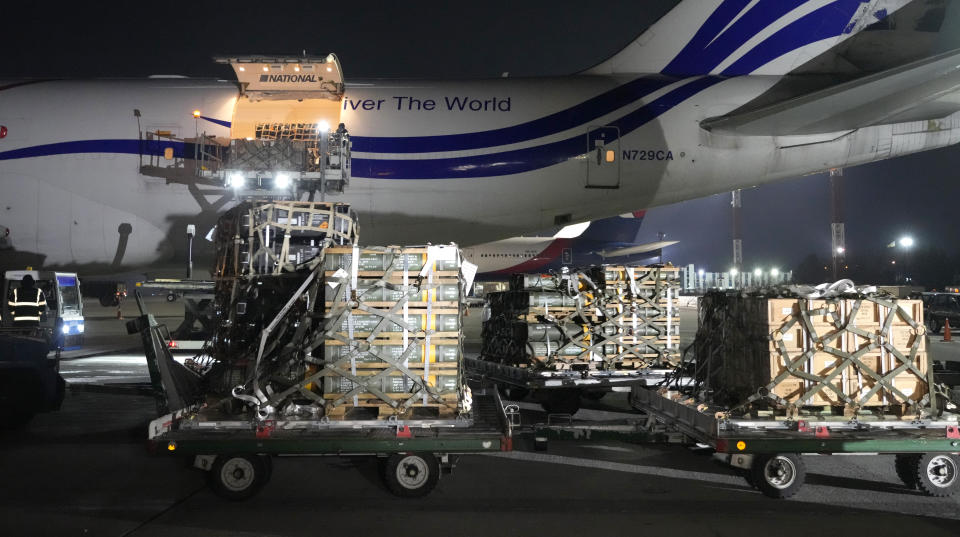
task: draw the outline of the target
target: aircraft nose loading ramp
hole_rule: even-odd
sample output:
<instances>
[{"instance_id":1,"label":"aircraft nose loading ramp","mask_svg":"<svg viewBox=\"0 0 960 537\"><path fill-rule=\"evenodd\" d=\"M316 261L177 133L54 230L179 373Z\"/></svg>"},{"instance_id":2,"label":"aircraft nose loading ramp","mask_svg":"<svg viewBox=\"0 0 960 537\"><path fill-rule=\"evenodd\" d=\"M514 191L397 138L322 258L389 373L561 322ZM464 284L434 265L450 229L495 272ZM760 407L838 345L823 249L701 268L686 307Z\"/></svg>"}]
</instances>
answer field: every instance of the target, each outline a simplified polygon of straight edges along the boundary
<instances>
[{"instance_id":1,"label":"aircraft nose loading ramp","mask_svg":"<svg viewBox=\"0 0 960 537\"><path fill-rule=\"evenodd\" d=\"M183 158L176 158L172 155L141 155L141 173L184 184L226 187L240 199L271 197L277 199L298 199L307 192L311 201L318 192L322 200L329 193L340 193L348 186L350 177L350 141L347 127L340 121L341 101L345 92L340 62L333 53L326 56L243 56L214 58L217 63L231 65L241 88L231 120L217 122L230 128L229 140L198 132L196 138L179 140L185 143ZM141 133L142 138L148 140L174 140L170 133L158 131ZM194 110L193 117L202 118L202 111Z\"/></svg>"}]
</instances>

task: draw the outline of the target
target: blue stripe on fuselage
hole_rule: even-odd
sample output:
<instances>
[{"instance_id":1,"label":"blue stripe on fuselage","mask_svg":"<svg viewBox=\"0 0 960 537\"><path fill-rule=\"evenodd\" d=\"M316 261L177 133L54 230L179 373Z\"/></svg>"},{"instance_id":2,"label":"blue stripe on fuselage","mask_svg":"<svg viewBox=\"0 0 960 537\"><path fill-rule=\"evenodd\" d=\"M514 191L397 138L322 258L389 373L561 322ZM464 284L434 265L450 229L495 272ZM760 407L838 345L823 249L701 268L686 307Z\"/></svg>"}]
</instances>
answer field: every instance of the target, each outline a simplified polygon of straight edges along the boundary
<instances>
[{"instance_id":1,"label":"blue stripe on fuselage","mask_svg":"<svg viewBox=\"0 0 960 537\"><path fill-rule=\"evenodd\" d=\"M357 136L351 138L352 151L378 153L407 153L453 151L493 147L531 140L575 128L638 100L678 80L671 77L655 76L639 78L572 107L532 121L504 128L460 134L406 137L369 137Z\"/></svg>"},{"instance_id":2,"label":"blue stripe on fuselage","mask_svg":"<svg viewBox=\"0 0 960 537\"><path fill-rule=\"evenodd\" d=\"M354 157L352 161L352 175L356 177L387 179L428 179L490 177L522 173L560 163L587 152L593 138L599 135L599 129L553 143L528 148L482 155L437 159L392 160ZM609 124L618 128L621 137L640 127L699 92L723 80L719 77L703 77L691 81L669 92L661 97Z\"/></svg>"},{"instance_id":3,"label":"blue stripe on fuselage","mask_svg":"<svg viewBox=\"0 0 960 537\"><path fill-rule=\"evenodd\" d=\"M175 141L112 139L101 139L97 140L85 140L54 143L28 147L0 152L0 160L6 160L66 154L95 153L140 154L147 155L163 155L167 148L173 148L175 158L184 158L186 145L194 145Z\"/></svg>"},{"instance_id":4,"label":"blue stripe on fuselage","mask_svg":"<svg viewBox=\"0 0 960 537\"><path fill-rule=\"evenodd\" d=\"M558 164L587 152L593 140L601 134L600 129L544 145L503 152L457 158L397 160L362 158L352 158L352 175L359 178L402 179L427 179L489 177L521 173ZM4 160L74 153L117 153L155 155L163 155L166 148L172 147L177 158L188 158L194 154L194 144L159 140L126 140L109 139L52 143L0 152L0 160ZM702 77L689 81L647 104L609 124L618 128L621 138L696 94L723 80L723 77Z\"/></svg>"},{"instance_id":5,"label":"blue stripe on fuselage","mask_svg":"<svg viewBox=\"0 0 960 537\"><path fill-rule=\"evenodd\" d=\"M863 0L839 0L812 12L791 23L775 33L745 54L723 71L723 75L737 75L748 74L783 55L814 42L838 36L845 32L856 11Z\"/></svg>"},{"instance_id":6,"label":"blue stripe on fuselage","mask_svg":"<svg viewBox=\"0 0 960 537\"><path fill-rule=\"evenodd\" d=\"M727 59L740 47L779 19L807 2L807 0L761 0L728 28L726 28L748 4L751 0L725 0L711 15L690 41L672 61L663 69L661 73L677 76L688 76L708 74ZM747 74L778 57L819 40L840 35L849 23L859 5L870 0L836 0L791 23L781 30L749 51L745 56L723 71L723 75L738 75Z\"/></svg>"}]
</instances>

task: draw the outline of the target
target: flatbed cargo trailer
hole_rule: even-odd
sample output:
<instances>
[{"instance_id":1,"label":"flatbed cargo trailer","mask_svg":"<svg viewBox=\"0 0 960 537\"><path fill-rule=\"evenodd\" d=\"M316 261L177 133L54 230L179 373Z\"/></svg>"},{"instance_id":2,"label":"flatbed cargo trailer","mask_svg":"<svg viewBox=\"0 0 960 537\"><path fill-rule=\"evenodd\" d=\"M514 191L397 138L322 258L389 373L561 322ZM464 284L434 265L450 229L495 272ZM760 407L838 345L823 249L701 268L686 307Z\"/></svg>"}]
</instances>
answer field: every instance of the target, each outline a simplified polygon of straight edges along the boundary
<instances>
[{"instance_id":1,"label":"flatbed cargo trailer","mask_svg":"<svg viewBox=\"0 0 960 537\"><path fill-rule=\"evenodd\" d=\"M452 419L432 419L338 420L321 417L280 417L276 419L261 419L251 412L232 414L200 403L190 372L172 359L167 342L167 330L150 315L145 313L128 324L128 330L141 332L151 381L160 411L168 413L150 423L149 440L154 452L168 455L194 457L194 466L208 471L212 489L226 499L241 500L255 495L269 480L273 457L294 456L372 456L383 460L383 478L388 488L398 496L411 497L426 495L436 484L442 470L452 470L459 456L472 453L511 451L513 444L513 420L508 417L496 389L479 389L473 393L470 412Z\"/></svg>"},{"instance_id":2,"label":"flatbed cargo trailer","mask_svg":"<svg viewBox=\"0 0 960 537\"><path fill-rule=\"evenodd\" d=\"M194 466L208 471L212 489L225 498L236 500L252 497L270 479L271 457L298 456L372 456L383 460L383 480L392 493L405 497L421 496L430 492L436 484L441 471L452 471L459 456L474 453L508 451L512 449L512 428L496 389L475 392L471 419L456 425L441 423L418 423L389 420L383 423L336 422L274 421L259 423L254 420L225 422L192 422L196 409L187 409L155 419L150 426L150 443L155 452L176 456L194 456Z\"/></svg>"},{"instance_id":3,"label":"flatbed cargo trailer","mask_svg":"<svg viewBox=\"0 0 960 537\"><path fill-rule=\"evenodd\" d=\"M791 419L767 417L733 418L721 409L691 400L689 396L673 397L676 393L635 386L630 395L631 405L668 430L684 435L690 441L711 446L721 460L740 470L748 482L771 498L786 498L794 495L804 483L805 473L802 456L811 454L826 455L896 455L895 471L904 484L932 496L949 496L960 490L960 413L945 411L934 419L918 419L886 417L802 416ZM637 427L633 434L648 434L650 429Z\"/></svg>"}]
</instances>

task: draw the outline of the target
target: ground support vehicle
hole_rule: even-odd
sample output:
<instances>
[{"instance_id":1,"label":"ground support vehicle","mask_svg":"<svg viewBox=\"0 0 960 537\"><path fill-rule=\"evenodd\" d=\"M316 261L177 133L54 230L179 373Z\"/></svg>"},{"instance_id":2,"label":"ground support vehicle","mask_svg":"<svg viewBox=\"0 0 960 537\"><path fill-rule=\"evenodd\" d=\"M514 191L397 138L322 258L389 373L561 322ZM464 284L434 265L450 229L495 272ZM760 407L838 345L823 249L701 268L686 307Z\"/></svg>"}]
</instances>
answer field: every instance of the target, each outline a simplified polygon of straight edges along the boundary
<instances>
[{"instance_id":1,"label":"ground support vehicle","mask_svg":"<svg viewBox=\"0 0 960 537\"><path fill-rule=\"evenodd\" d=\"M211 487L221 496L233 500L245 499L257 493L269 479L272 457L294 456L372 456L383 461L383 478L390 491L400 496L413 497L425 495L435 486L442 470L453 470L459 455L512 450L513 440L512 427L496 389L481 389L473 393L472 408L469 414L454 419L368 420L333 420L308 416L288 416L277 419L259 419L249 413L235 413L197 401L198 387L189 369L176 362L170 353L165 328L150 315L145 314L127 324L128 330L139 331L143 340L151 380L161 413L170 412L150 424L149 439L156 452L169 455L194 457L194 466L209 471Z\"/></svg>"},{"instance_id":2,"label":"ground support vehicle","mask_svg":"<svg viewBox=\"0 0 960 537\"><path fill-rule=\"evenodd\" d=\"M470 377L497 382L502 394L509 399L521 399L532 392L546 412L560 414L574 414L579 409L581 397L599 399L608 392L630 392L633 386L656 386L662 384L675 370L671 368L650 368L634 370L595 371L560 370L535 370L507 365L488 360L464 357L464 363Z\"/></svg>"},{"instance_id":3,"label":"ground support vehicle","mask_svg":"<svg viewBox=\"0 0 960 537\"><path fill-rule=\"evenodd\" d=\"M791 420L762 416L743 418L731 418L723 409L697 402L675 391L655 390L637 387L630 394L631 405L652 419L646 425L657 425L665 433L682 433L689 441L710 445L721 460L742 471L746 481L771 498L786 498L794 495L804 483L805 473L802 454L830 454L865 455L895 454L895 471L904 484L932 496L949 496L960 490L960 414L946 411L936 418L911 420L888 417L800 416ZM639 429L648 434L655 431L648 427Z\"/></svg>"},{"instance_id":4,"label":"ground support vehicle","mask_svg":"<svg viewBox=\"0 0 960 537\"><path fill-rule=\"evenodd\" d=\"M7 300L13 296L13 290L18 287L24 276L29 275L34 279L36 287L43 291L47 304L47 310L41 314L39 327L43 336L48 342L49 350L69 350L79 348L83 343L85 327L79 280L76 273L28 270L7 271L4 275L3 290L3 301L0 308L4 325L9 327L12 323L12 315Z\"/></svg>"},{"instance_id":5,"label":"ground support vehicle","mask_svg":"<svg viewBox=\"0 0 960 537\"><path fill-rule=\"evenodd\" d=\"M948 321L952 328L960 326L960 294L954 293L922 293L920 297L924 304L924 315L925 323L930 333L935 334L939 333Z\"/></svg>"},{"instance_id":6,"label":"ground support vehicle","mask_svg":"<svg viewBox=\"0 0 960 537\"><path fill-rule=\"evenodd\" d=\"M0 428L17 427L24 425L38 412L59 410L64 398L65 382L59 373L59 353L50 353L48 341L42 329L2 328L0 332Z\"/></svg>"}]
</instances>

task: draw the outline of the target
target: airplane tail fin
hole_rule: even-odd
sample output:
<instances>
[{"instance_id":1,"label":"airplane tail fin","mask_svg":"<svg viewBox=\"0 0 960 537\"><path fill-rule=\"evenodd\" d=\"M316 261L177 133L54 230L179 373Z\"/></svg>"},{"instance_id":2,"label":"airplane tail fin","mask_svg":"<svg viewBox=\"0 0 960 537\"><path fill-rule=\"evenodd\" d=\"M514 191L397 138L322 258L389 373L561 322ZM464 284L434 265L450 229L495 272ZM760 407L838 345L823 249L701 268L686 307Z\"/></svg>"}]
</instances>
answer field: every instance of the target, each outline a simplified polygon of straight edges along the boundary
<instances>
[{"instance_id":1,"label":"airplane tail fin","mask_svg":"<svg viewBox=\"0 0 960 537\"><path fill-rule=\"evenodd\" d=\"M619 243L635 243L646 211L635 211L615 217L594 221L578 238L584 241L589 241Z\"/></svg>"},{"instance_id":2,"label":"airplane tail fin","mask_svg":"<svg viewBox=\"0 0 960 537\"><path fill-rule=\"evenodd\" d=\"M657 73L679 76L764 74L781 75L791 72L869 26L888 17L892 13L914 0L686 0L679 3L625 48L607 60L588 70L584 74Z\"/></svg>"}]
</instances>

